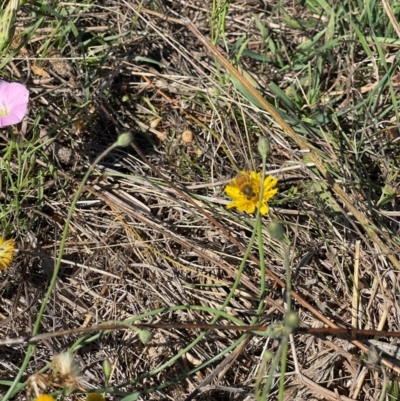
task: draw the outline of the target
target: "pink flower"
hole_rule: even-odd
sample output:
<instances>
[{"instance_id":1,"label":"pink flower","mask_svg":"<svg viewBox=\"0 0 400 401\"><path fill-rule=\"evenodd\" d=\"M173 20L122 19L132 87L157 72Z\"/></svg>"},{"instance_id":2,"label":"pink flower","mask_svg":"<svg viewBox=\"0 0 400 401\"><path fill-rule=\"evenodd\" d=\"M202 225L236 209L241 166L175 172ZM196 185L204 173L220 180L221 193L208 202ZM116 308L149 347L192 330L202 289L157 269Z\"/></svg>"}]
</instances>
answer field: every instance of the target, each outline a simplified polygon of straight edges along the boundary
<instances>
[{"instance_id":1,"label":"pink flower","mask_svg":"<svg viewBox=\"0 0 400 401\"><path fill-rule=\"evenodd\" d=\"M27 111L27 107L29 99L29 91L21 84L15 82L11 83L1 80L0 81L0 127L4 127L21 122L25 115Z\"/></svg>"}]
</instances>

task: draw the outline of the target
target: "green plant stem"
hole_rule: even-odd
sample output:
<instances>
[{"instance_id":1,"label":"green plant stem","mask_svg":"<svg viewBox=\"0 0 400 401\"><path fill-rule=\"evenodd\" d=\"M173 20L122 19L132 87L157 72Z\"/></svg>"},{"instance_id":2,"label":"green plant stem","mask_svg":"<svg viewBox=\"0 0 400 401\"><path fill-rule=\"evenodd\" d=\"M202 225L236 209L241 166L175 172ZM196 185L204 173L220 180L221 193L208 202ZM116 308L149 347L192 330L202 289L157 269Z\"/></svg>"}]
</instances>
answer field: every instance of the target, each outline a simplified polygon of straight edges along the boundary
<instances>
[{"instance_id":1,"label":"green plant stem","mask_svg":"<svg viewBox=\"0 0 400 401\"><path fill-rule=\"evenodd\" d=\"M257 397L259 401L263 401L267 400L267 397L270 391L272 385L272 381L274 376L274 372L276 369L279 363L282 354L283 348L283 343L284 339L283 339L271 364L269 371L268 378L266 383L262 394L261 397Z\"/></svg>"},{"instance_id":2,"label":"green plant stem","mask_svg":"<svg viewBox=\"0 0 400 401\"><path fill-rule=\"evenodd\" d=\"M280 382L279 393L278 397L279 401L283 401L284 395L284 387L286 370L287 362L287 356L289 336L289 331L292 332L292 327L285 327L285 334L282 341L281 348L282 346L281 369ZM286 314L290 313L292 312L291 305L291 274L290 267L289 250L282 239L281 243L283 248L284 258L284 265L286 272L286 286L285 290L286 296Z\"/></svg>"},{"instance_id":3,"label":"green plant stem","mask_svg":"<svg viewBox=\"0 0 400 401\"><path fill-rule=\"evenodd\" d=\"M285 288L286 296L286 308L289 313L292 311L291 306L291 292L292 288L291 283L291 275L290 266L289 251L288 247L285 244L283 240L279 242L281 242L283 248L284 258L284 265L286 273L286 290Z\"/></svg>"},{"instance_id":4,"label":"green plant stem","mask_svg":"<svg viewBox=\"0 0 400 401\"><path fill-rule=\"evenodd\" d=\"M266 163L267 153L262 154L262 170L260 190L258 205L256 216L256 225L258 241L259 256L260 264L260 302L257 311L256 317L260 315L264 305L266 279L265 268L265 263L263 243L262 234L262 224L260 212L261 207L263 199L264 185L265 176L266 172Z\"/></svg>"},{"instance_id":5,"label":"green plant stem","mask_svg":"<svg viewBox=\"0 0 400 401\"><path fill-rule=\"evenodd\" d=\"M227 312L205 306L199 305L178 305L174 306L166 307L156 309L137 316L131 317L121 322L121 324L125 326L130 324L135 325L136 321L149 318L149 317L158 315L163 313L167 313L173 311L180 311L197 310L206 312L214 315L220 317L224 318L239 326L245 325L241 320L227 313ZM103 335L108 333L113 330L106 330L92 335L88 339L87 335L80 338L70 347L71 351L75 352L79 350L84 345L81 343L88 343L96 340ZM110 321L109 323L118 324L118 322L114 321ZM108 322L103 322L106 324Z\"/></svg>"},{"instance_id":6,"label":"green plant stem","mask_svg":"<svg viewBox=\"0 0 400 401\"><path fill-rule=\"evenodd\" d=\"M90 165L80 184L69 209L65 224L58 254L57 260L50 283L38 313L31 335L33 336L37 334L39 330L42 317L56 282L62 259L70 224L76 204L89 177L95 166L110 152L117 146L115 142L99 156L96 159L92 165ZM10 397L14 395L14 391L22 376L26 368L35 349L35 345L31 343L28 348L20 369L12 384L3 398L2 401L7 401Z\"/></svg>"},{"instance_id":7,"label":"green plant stem","mask_svg":"<svg viewBox=\"0 0 400 401\"><path fill-rule=\"evenodd\" d=\"M280 383L278 399L279 401L283 401L284 397L284 390L285 378L287 362L287 352L288 348L289 334L285 334L282 340L281 347L282 347L281 364L281 368Z\"/></svg>"}]
</instances>

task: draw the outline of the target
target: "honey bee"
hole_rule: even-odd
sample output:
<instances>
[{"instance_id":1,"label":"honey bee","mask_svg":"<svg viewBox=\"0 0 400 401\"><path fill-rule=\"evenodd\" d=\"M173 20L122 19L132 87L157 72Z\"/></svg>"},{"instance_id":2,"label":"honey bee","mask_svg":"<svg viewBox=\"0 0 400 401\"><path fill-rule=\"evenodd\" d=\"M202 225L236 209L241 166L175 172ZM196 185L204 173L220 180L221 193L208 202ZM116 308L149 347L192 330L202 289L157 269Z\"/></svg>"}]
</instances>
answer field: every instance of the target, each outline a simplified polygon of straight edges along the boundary
<instances>
[{"instance_id":1,"label":"honey bee","mask_svg":"<svg viewBox=\"0 0 400 401\"><path fill-rule=\"evenodd\" d=\"M251 200L256 194L255 190L250 177L248 175L241 173L239 173L235 178L236 183L240 188L241 193L246 196L247 200Z\"/></svg>"}]
</instances>

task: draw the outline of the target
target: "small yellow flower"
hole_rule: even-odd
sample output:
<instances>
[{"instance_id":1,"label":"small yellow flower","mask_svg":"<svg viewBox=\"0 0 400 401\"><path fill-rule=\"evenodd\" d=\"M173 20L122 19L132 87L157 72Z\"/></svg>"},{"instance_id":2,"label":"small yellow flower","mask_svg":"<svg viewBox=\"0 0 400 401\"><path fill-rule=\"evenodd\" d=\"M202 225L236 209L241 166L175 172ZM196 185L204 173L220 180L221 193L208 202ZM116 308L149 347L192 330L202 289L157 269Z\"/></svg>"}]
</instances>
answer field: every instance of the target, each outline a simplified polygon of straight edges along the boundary
<instances>
[{"instance_id":1,"label":"small yellow flower","mask_svg":"<svg viewBox=\"0 0 400 401\"><path fill-rule=\"evenodd\" d=\"M7 270L10 265L12 261L15 245L15 243L13 239L7 240L2 239L4 238L0 238L0 270Z\"/></svg>"},{"instance_id":2,"label":"small yellow flower","mask_svg":"<svg viewBox=\"0 0 400 401\"><path fill-rule=\"evenodd\" d=\"M34 400L36 401L55 401L55 400L51 395L43 394L41 395Z\"/></svg>"},{"instance_id":3,"label":"small yellow flower","mask_svg":"<svg viewBox=\"0 0 400 401\"><path fill-rule=\"evenodd\" d=\"M262 186L263 188L263 196L260 208L260 213L263 215L268 213L269 209L267 202L270 199L278 192L278 188L275 187L279 179L269 176L265 177L264 183L261 182L262 174L254 171L249 172L243 171L233 178L231 184L227 185L225 189L225 194L234 200L226 206L228 209L233 208L237 208L240 212L245 212L250 214L255 212L259 202L259 196Z\"/></svg>"},{"instance_id":4,"label":"small yellow flower","mask_svg":"<svg viewBox=\"0 0 400 401\"><path fill-rule=\"evenodd\" d=\"M86 401L105 401L105 400L104 396L100 393L89 393L88 395L87 393Z\"/></svg>"}]
</instances>

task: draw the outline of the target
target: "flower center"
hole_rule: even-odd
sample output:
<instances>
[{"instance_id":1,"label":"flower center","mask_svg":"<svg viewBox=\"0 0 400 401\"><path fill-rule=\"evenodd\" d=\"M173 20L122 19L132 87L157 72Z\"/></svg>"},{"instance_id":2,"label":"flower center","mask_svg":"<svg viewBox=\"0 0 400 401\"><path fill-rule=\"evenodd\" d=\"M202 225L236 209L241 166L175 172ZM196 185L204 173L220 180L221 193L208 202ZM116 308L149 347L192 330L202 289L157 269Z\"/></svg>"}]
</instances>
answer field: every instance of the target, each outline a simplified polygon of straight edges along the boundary
<instances>
[{"instance_id":1,"label":"flower center","mask_svg":"<svg viewBox=\"0 0 400 401\"><path fill-rule=\"evenodd\" d=\"M7 116L9 113L9 111L5 103L1 102L0 103L0 118L3 117Z\"/></svg>"}]
</instances>

